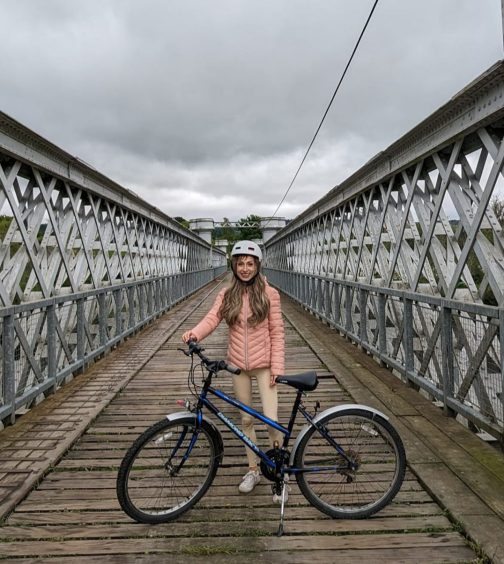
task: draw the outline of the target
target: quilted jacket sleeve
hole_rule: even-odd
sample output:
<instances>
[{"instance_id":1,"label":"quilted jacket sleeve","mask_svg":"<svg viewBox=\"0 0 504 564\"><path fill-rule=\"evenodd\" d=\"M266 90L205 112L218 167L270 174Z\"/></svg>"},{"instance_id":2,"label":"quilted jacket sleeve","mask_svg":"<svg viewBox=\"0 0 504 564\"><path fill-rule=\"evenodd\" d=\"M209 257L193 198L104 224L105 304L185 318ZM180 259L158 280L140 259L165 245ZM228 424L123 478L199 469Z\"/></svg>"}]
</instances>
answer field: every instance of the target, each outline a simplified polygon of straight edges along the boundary
<instances>
[{"instance_id":1,"label":"quilted jacket sleeve","mask_svg":"<svg viewBox=\"0 0 504 564\"><path fill-rule=\"evenodd\" d=\"M270 301L270 309L268 318L271 347L271 372L276 376L284 374L285 367L284 362L285 345L284 326L281 309L281 304L279 292L275 289L270 287L269 297Z\"/></svg>"},{"instance_id":2,"label":"quilted jacket sleeve","mask_svg":"<svg viewBox=\"0 0 504 564\"><path fill-rule=\"evenodd\" d=\"M222 289L218 294L212 307L202 320L191 330L196 335L198 342L202 340L215 330L222 320L219 312L224 296L226 289Z\"/></svg>"}]
</instances>

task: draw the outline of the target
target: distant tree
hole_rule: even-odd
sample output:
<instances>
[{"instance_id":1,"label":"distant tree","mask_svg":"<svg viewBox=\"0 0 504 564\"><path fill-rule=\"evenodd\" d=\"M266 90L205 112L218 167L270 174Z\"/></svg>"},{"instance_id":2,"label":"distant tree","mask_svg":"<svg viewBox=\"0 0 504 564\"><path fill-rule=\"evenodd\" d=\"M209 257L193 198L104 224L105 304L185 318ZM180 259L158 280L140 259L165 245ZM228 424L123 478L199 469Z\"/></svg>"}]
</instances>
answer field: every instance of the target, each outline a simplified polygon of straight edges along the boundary
<instances>
[{"instance_id":1,"label":"distant tree","mask_svg":"<svg viewBox=\"0 0 504 564\"><path fill-rule=\"evenodd\" d=\"M504 227L504 198L497 196L491 199L490 205L491 209L495 215L501 226Z\"/></svg>"},{"instance_id":2,"label":"distant tree","mask_svg":"<svg viewBox=\"0 0 504 564\"><path fill-rule=\"evenodd\" d=\"M190 225L190 222L182 217L178 216L173 218L173 219L179 223L184 227L188 229L189 229Z\"/></svg>"},{"instance_id":3,"label":"distant tree","mask_svg":"<svg viewBox=\"0 0 504 564\"><path fill-rule=\"evenodd\" d=\"M214 230L216 240L217 239L224 239L230 242L237 240L237 234L236 229L232 227L228 218L224 217L222 222L222 226Z\"/></svg>"},{"instance_id":4,"label":"distant tree","mask_svg":"<svg viewBox=\"0 0 504 564\"><path fill-rule=\"evenodd\" d=\"M254 223L258 226L252 227L247 227L239 228L240 234L240 239L251 240L258 239L262 239L262 230L260 229L260 225L261 217L257 215L251 214L245 218L241 218L237 223L240 225L245 225Z\"/></svg>"},{"instance_id":5,"label":"distant tree","mask_svg":"<svg viewBox=\"0 0 504 564\"><path fill-rule=\"evenodd\" d=\"M213 228L212 235L212 242L219 240L228 239L229 230L232 229L227 218L223 218L222 225L217 226Z\"/></svg>"},{"instance_id":6,"label":"distant tree","mask_svg":"<svg viewBox=\"0 0 504 564\"><path fill-rule=\"evenodd\" d=\"M14 217L4 215L0 215L0 240L4 240L3 239L10 225L13 218Z\"/></svg>"}]
</instances>

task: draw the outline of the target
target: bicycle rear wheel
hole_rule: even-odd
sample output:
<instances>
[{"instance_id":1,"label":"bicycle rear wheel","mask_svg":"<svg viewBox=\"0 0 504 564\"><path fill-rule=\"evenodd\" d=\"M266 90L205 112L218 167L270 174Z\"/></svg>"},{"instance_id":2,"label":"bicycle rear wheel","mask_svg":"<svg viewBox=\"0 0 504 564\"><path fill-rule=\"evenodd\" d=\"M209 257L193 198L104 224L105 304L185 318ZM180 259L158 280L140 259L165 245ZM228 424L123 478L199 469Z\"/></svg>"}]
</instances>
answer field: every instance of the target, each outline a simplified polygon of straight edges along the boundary
<instances>
[{"instance_id":1,"label":"bicycle rear wheel","mask_svg":"<svg viewBox=\"0 0 504 564\"><path fill-rule=\"evenodd\" d=\"M295 454L294 465L305 470L295 476L301 491L309 502L323 512L335 518L359 519L369 517L390 503L401 487L405 475L406 457L402 442L397 432L387 420L373 412L364 409L350 408L323 417L318 423L343 450L345 454L356 466L353 470L350 464L316 428L311 427L302 440Z\"/></svg>"},{"instance_id":2,"label":"bicycle rear wheel","mask_svg":"<svg viewBox=\"0 0 504 564\"><path fill-rule=\"evenodd\" d=\"M212 427L203 421L196 441L188 458L183 461L192 438L195 425L195 418L190 416L174 420L162 420L148 429L135 441L126 454L120 466L117 478L117 496L123 510L131 517L138 522L154 524L174 520L197 503L206 492L215 477L222 453L219 448L219 443Z\"/></svg>"}]
</instances>

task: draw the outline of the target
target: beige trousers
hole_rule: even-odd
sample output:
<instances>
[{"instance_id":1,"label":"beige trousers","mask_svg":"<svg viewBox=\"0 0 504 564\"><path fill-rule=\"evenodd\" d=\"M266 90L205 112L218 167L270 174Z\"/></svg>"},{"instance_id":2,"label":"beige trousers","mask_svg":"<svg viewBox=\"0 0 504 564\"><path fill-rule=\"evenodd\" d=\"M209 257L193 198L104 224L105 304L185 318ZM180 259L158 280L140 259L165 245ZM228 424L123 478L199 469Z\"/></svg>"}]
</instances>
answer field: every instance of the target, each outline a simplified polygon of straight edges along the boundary
<instances>
[{"instance_id":1,"label":"beige trousers","mask_svg":"<svg viewBox=\"0 0 504 564\"><path fill-rule=\"evenodd\" d=\"M252 407L252 380L254 377L257 382L261 400L263 414L272 419L278 422L278 409L277 386L270 386L270 381L271 373L269 368L261 368L248 371L243 371L238 375L233 376L234 389L235 397L240 401ZM257 444L253 417L244 412L240 411L242 423L242 430L250 437L253 442ZM282 445L282 433L270 427L267 427L270 441L270 446L273 447L276 440ZM250 448L245 446L249 467L256 467L258 462L256 455Z\"/></svg>"}]
</instances>

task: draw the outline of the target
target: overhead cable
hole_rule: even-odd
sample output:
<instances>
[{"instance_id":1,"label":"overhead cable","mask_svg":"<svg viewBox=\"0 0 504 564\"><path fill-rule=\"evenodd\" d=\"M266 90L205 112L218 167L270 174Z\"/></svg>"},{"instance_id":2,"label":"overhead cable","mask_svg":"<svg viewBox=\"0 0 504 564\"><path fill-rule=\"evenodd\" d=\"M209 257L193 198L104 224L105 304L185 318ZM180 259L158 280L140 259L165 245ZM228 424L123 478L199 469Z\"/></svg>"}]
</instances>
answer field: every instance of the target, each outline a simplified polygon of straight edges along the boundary
<instances>
[{"instance_id":1,"label":"overhead cable","mask_svg":"<svg viewBox=\"0 0 504 564\"><path fill-rule=\"evenodd\" d=\"M367 19L343 72L335 90L311 141L292 180L276 209L270 219L274 218L286 198L294 183L311 149L328 113L350 65L358 48L360 43L377 5L379 0L375 0Z\"/></svg>"}]
</instances>

